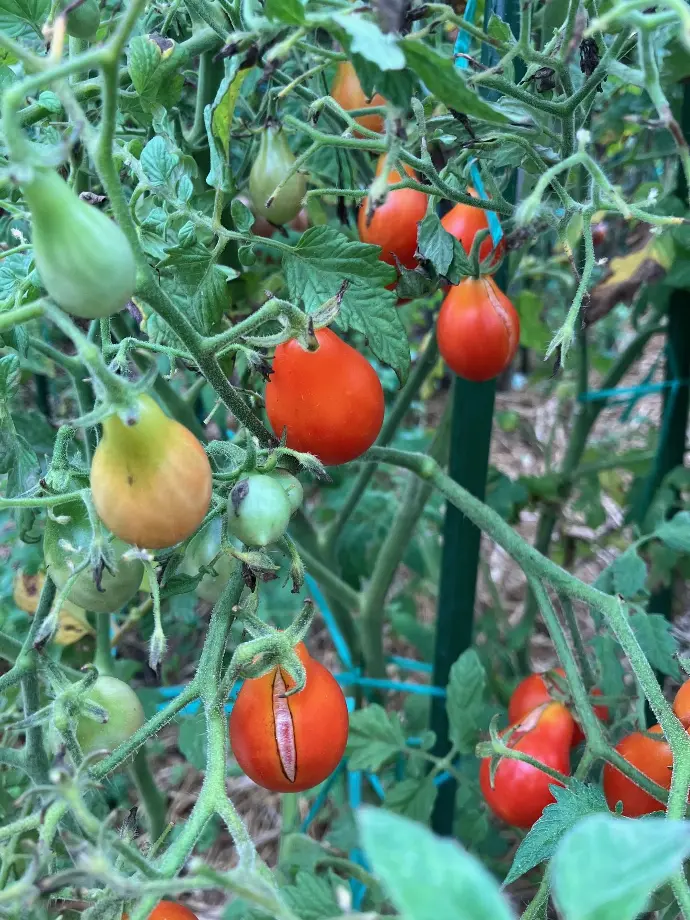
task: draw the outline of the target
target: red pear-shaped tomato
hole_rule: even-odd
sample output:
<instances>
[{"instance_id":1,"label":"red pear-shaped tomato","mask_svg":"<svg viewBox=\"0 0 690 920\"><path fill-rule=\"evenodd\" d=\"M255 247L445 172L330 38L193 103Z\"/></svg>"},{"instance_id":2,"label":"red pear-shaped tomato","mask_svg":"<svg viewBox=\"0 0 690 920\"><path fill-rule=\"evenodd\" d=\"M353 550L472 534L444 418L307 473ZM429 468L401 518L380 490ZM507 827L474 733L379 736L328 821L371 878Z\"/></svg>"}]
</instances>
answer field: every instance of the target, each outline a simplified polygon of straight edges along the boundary
<instances>
[{"instance_id":1,"label":"red pear-shaped tomato","mask_svg":"<svg viewBox=\"0 0 690 920\"><path fill-rule=\"evenodd\" d=\"M653 735L658 735L658 739L639 732L631 733L619 742L616 749L626 761L636 767L646 776L666 789L670 789L673 761L672 753L659 725L655 725L648 731ZM623 807L622 812L626 817L634 818L666 809L665 805L644 790L610 764L606 763L603 770L603 787L609 809L614 810L618 801L622 802Z\"/></svg>"},{"instance_id":2,"label":"red pear-shaped tomato","mask_svg":"<svg viewBox=\"0 0 690 920\"><path fill-rule=\"evenodd\" d=\"M384 395L378 376L366 359L328 328L315 331L319 347L314 351L307 351L295 339L277 347L273 363L273 371L265 392L267 414L274 432L279 436L287 429L287 447L298 451L313 453L326 465L337 465L356 459L374 443L380 431L384 415Z\"/></svg>"},{"instance_id":3,"label":"red pear-shaped tomato","mask_svg":"<svg viewBox=\"0 0 690 920\"><path fill-rule=\"evenodd\" d=\"M230 740L233 754L243 771L257 784L273 791L297 792L312 788L325 780L334 770L342 758L347 741L349 720L346 701L338 683L328 670L309 656L304 644L300 642L296 650L306 669L306 684L302 691L287 697L283 694L295 684L288 674L277 668L260 678L245 681L233 706L229 722Z\"/></svg>"},{"instance_id":4,"label":"red pear-shaped tomato","mask_svg":"<svg viewBox=\"0 0 690 920\"><path fill-rule=\"evenodd\" d=\"M427 194L414 189L400 189L389 192L386 201L374 211L371 221L367 224L368 196L360 204L358 215L358 230L362 242L380 246L382 250L380 259L396 267L396 257L405 268L412 269L417 265L415 254L417 247L418 223L425 217L427 206ZM394 170L389 173L388 179L389 185L401 182L401 175ZM378 162L376 174L380 175L384 161L383 156ZM407 166L406 171L410 177L414 178L414 172Z\"/></svg>"},{"instance_id":5,"label":"red pear-shaped tomato","mask_svg":"<svg viewBox=\"0 0 690 920\"><path fill-rule=\"evenodd\" d=\"M172 546L192 535L204 518L210 505L212 482L210 465L202 445L184 426L166 416L149 396L139 398L139 416L128 425L117 415L110 416L103 422L103 437L94 454L91 470L91 485L94 504L101 519L109 530L127 543L152 549Z\"/></svg>"},{"instance_id":6,"label":"red pear-shaped tomato","mask_svg":"<svg viewBox=\"0 0 690 920\"><path fill-rule=\"evenodd\" d=\"M493 788L490 779L490 758L483 758L480 769L480 784L485 800L492 811L508 824L522 828L530 828L538 819L546 806L554 801L550 786L559 784L555 779L532 765L518 760L502 757L495 773ZM546 705L543 709L534 711L516 727L507 742L508 747L529 755L545 765L565 775L570 773L569 754L574 724L568 710L559 703L554 702Z\"/></svg>"},{"instance_id":7,"label":"red pear-shaped tomato","mask_svg":"<svg viewBox=\"0 0 690 920\"><path fill-rule=\"evenodd\" d=\"M487 212L481 208L477 208L458 202L440 221L445 230L458 239L466 253L470 253L476 235L479 231L489 228ZM491 236L487 236L481 244L479 252L480 261L486 259L493 250L493 242ZM501 257L505 249L504 237L502 238L496 248L495 262ZM470 194L476 197L476 193L470 190Z\"/></svg>"},{"instance_id":8,"label":"red pear-shaped tomato","mask_svg":"<svg viewBox=\"0 0 690 920\"><path fill-rule=\"evenodd\" d=\"M447 365L459 376L474 382L483 382L496 377L510 364L518 348L520 335L519 317L511 302L500 290L490 276L483 276L477 279L470 277L464 278L459 284L452 287L444 300L437 321L437 334L439 350Z\"/></svg>"},{"instance_id":9,"label":"red pear-shaped tomato","mask_svg":"<svg viewBox=\"0 0 690 920\"><path fill-rule=\"evenodd\" d=\"M385 105L386 101L378 92L369 100L365 95L354 67L349 61L339 62L330 95L345 111ZM383 130L384 120L382 116L378 114L356 116L357 123L368 129L379 133Z\"/></svg>"}]
</instances>

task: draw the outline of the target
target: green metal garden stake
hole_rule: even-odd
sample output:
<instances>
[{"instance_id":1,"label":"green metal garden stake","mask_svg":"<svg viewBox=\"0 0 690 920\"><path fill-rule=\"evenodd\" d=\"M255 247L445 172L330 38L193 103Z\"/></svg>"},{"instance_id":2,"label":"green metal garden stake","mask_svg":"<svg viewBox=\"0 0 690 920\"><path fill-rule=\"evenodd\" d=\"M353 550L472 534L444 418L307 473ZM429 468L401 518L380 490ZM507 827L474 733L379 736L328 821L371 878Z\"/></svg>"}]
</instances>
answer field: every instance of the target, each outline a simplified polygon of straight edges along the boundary
<instances>
[{"instance_id":1,"label":"green metal garden stake","mask_svg":"<svg viewBox=\"0 0 690 920\"><path fill-rule=\"evenodd\" d=\"M448 505L445 512L443 549L439 592L433 682L435 686L446 687L453 663L472 643L474 608L481 532L452 505ZM484 500L487 479L496 381L476 383L456 378L452 391L453 407L449 467L449 475L478 499ZM432 828L437 834L452 836L456 783L450 780L440 785L432 818ZM436 697L432 700L431 727L437 737L433 754L443 758L450 748L445 700ZM485 8L485 28L493 11L516 32L518 16L518 0L487 0ZM508 278L507 261L496 275L498 286L505 291ZM514 177L506 198L514 197Z\"/></svg>"}]
</instances>

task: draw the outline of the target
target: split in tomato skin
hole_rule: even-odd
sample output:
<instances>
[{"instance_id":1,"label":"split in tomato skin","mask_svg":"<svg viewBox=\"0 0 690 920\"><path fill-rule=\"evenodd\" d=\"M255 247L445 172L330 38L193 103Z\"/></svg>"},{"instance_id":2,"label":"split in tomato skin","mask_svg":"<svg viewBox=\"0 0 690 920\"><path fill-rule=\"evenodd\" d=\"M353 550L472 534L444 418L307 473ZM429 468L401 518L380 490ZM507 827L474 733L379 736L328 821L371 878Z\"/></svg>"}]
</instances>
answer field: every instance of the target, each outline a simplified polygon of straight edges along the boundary
<instances>
[{"instance_id":1,"label":"split in tomato skin","mask_svg":"<svg viewBox=\"0 0 690 920\"><path fill-rule=\"evenodd\" d=\"M383 390L377 374L366 359L329 329L323 328L315 332L319 348L309 352L294 339L277 347L273 363L273 372L265 390L266 410L273 431L279 436L287 429L287 446L296 451L313 453L326 465L339 465L356 459L374 444L382 426L385 406Z\"/></svg>"},{"instance_id":2,"label":"split in tomato skin","mask_svg":"<svg viewBox=\"0 0 690 920\"><path fill-rule=\"evenodd\" d=\"M304 644L300 643L295 649L306 669L306 685L301 691L288 697L283 694L295 685L288 674L277 668L260 678L245 681L233 706L229 722L230 742L233 754L243 771L258 785L275 792L300 792L320 784L334 771L343 756L347 742L349 719L346 701L341 688L331 673L308 654Z\"/></svg>"},{"instance_id":3,"label":"split in tomato skin","mask_svg":"<svg viewBox=\"0 0 690 920\"><path fill-rule=\"evenodd\" d=\"M139 416L129 425L114 414L103 421L103 437L94 454L91 470L92 497L99 516L108 529L125 542L141 547L156 549L172 546L190 537L202 522L210 506L212 486L211 467L202 445L190 431L176 421L167 417L150 396L139 396Z\"/></svg>"},{"instance_id":4,"label":"split in tomato skin","mask_svg":"<svg viewBox=\"0 0 690 920\"><path fill-rule=\"evenodd\" d=\"M443 302L437 321L437 335L440 353L447 365L460 377L475 382L484 382L496 377L510 364L518 349L520 337L520 324L518 315L510 300L503 294L489 275L478 278L467 277L451 288Z\"/></svg>"}]
</instances>

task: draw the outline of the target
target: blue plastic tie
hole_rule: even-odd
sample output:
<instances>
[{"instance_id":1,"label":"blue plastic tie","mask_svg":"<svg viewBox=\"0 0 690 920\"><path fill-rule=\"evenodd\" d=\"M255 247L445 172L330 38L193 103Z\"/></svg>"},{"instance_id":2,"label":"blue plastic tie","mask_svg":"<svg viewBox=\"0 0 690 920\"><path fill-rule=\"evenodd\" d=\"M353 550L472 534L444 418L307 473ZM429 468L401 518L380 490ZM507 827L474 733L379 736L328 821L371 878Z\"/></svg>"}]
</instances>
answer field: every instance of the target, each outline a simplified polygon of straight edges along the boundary
<instances>
[{"instance_id":1,"label":"blue plastic tie","mask_svg":"<svg viewBox=\"0 0 690 920\"><path fill-rule=\"evenodd\" d=\"M467 54L471 41L471 36L467 31L460 29L457 36L454 49L455 56L455 66L459 69L467 69L468 59L457 55ZM493 244L495 248L503 237L503 230L498 217L495 212L487 211L487 219ZM475 159L470 166L470 173L473 185L482 200L489 200ZM468 0L463 17L466 21L473 21L476 13L476 0Z\"/></svg>"},{"instance_id":2,"label":"blue plastic tie","mask_svg":"<svg viewBox=\"0 0 690 920\"><path fill-rule=\"evenodd\" d=\"M305 580L331 636L338 655L341 661L346 667L351 669L353 665L351 653L334 616L324 596L316 582L308 573Z\"/></svg>"}]
</instances>

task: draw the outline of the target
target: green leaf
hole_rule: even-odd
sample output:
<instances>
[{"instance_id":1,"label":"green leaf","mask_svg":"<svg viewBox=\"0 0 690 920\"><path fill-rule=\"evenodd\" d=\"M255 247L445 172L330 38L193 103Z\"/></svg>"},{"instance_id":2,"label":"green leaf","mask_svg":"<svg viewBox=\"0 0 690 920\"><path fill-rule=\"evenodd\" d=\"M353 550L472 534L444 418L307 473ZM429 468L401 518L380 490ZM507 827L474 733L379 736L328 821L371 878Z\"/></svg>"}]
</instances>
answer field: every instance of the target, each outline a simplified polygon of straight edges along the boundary
<instances>
[{"instance_id":1,"label":"green leaf","mask_svg":"<svg viewBox=\"0 0 690 920\"><path fill-rule=\"evenodd\" d=\"M388 714L380 705L373 704L351 713L347 751L349 759L348 766L350 770L377 770L386 762L398 754L406 745L405 738L397 714Z\"/></svg>"},{"instance_id":2,"label":"green leaf","mask_svg":"<svg viewBox=\"0 0 690 920\"><path fill-rule=\"evenodd\" d=\"M437 214L428 214L419 224L418 237L418 250L422 257L431 262L438 275L446 276L453 260L454 242L453 236L444 229Z\"/></svg>"},{"instance_id":3,"label":"green leaf","mask_svg":"<svg viewBox=\"0 0 690 920\"><path fill-rule=\"evenodd\" d=\"M681 868L683 861L690 853L690 826L685 822L653 818L626 819L603 815L593 815L582 820L566 836L558 847L551 863L553 893L557 905L568 920L634 920L646 907L653 892Z\"/></svg>"},{"instance_id":4,"label":"green leaf","mask_svg":"<svg viewBox=\"0 0 690 920\"><path fill-rule=\"evenodd\" d=\"M42 38L41 27L47 16L50 6L50 0L0 0L0 31L5 33L10 37L18 39L30 34Z\"/></svg>"},{"instance_id":5,"label":"green leaf","mask_svg":"<svg viewBox=\"0 0 690 920\"><path fill-rule=\"evenodd\" d=\"M381 809L366 807L359 810L358 821L364 847L375 874L381 881L391 901L405 920L438 920L448 918L455 920L509 920L514 916L492 876L477 859L451 840L436 837L421 825Z\"/></svg>"},{"instance_id":6,"label":"green leaf","mask_svg":"<svg viewBox=\"0 0 690 920\"><path fill-rule=\"evenodd\" d=\"M264 7L264 11L267 17L272 20L277 20L292 25L302 25L305 21L305 13L303 3L299 0L266 0Z\"/></svg>"},{"instance_id":7,"label":"green leaf","mask_svg":"<svg viewBox=\"0 0 690 920\"><path fill-rule=\"evenodd\" d=\"M168 186L179 161L179 156L168 149L168 145L162 137L156 136L146 144L140 158L140 164L143 171L152 188Z\"/></svg>"},{"instance_id":8,"label":"green leaf","mask_svg":"<svg viewBox=\"0 0 690 920\"><path fill-rule=\"evenodd\" d=\"M446 706L449 723L449 736L452 742L457 745L460 753L473 753L482 723L482 714L484 710L484 695L486 683L486 676L484 668L475 650L469 648L458 659L451 668L447 690Z\"/></svg>"},{"instance_id":9,"label":"green leaf","mask_svg":"<svg viewBox=\"0 0 690 920\"><path fill-rule=\"evenodd\" d=\"M469 89L450 58L442 56L419 40L408 38L403 43L407 64L422 80L433 94L446 105L470 117L474 117L496 124L506 123L508 119L491 105L480 98L476 93Z\"/></svg>"},{"instance_id":10,"label":"green leaf","mask_svg":"<svg viewBox=\"0 0 690 920\"><path fill-rule=\"evenodd\" d=\"M21 370L18 356L14 354L10 354L0 358L0 403L5 404L9 403L14 397L18 391Z\"/></svg>"},{"instance_id":11,"label":"green leaf","mask_svg":"<svg viewBox=\"0 0 690 920\"><path fill-rule=\"evenodd\" d=\"M145 110L152 111L156 104L169 108L178 102L182 91L184 79L178 68L184 53L173 40L162 36L139 35L131 39L128 50L128 67L132 83Z\"/></svg>"},{"instance_id":12,"label":"green leaf","mask_svg":"<svg viewBox=\"0 0 690 920\"><path fill-rule=\"evenodd\" d=\"M411 819L425 824L429 822L437 796L437 788L432 777L428 777L422 780L416 779L405 779L396 783L386 791L384 803L386 808Z\"/></svg>"},{"instance_id":13,"label":"green leaf","mask_svg":"<svg viewBox=\"0 0 690 920\"><path fill-rule=\"evenodd\" d=\"M427 625L419 621L412 613L403 610L391 608L390 619L392 628L396 634L412 644L419 652L422 658L427 661L432 660L435 640L433 630Z\"/></svg>"},{"instance_id":14,"label":"green leaf","mask_svg":"<svg viewBox=\"0 0 690 920\"><path fill-rule=\"evenodd\" d=\"M324 920L337 916L340 912L331 884L327 878L317 876L310 872L300 871L296 877L296 884L281 889L280 893L287 905L293 909L301 920Z\"/></svg>"},{"instance_id":15,"label":"green leaf","mask_svg":"<svg viewBox=\"0 0 690 920\"><path fill-rule=\"evenodd\" d=\"M395 280L395 270L378 259L380 248L350 240L342 234L329 227L319 226L306 231L292 250L282 258L291 299L297 302L302 301L307 312L313 312L338 293L344 280L350 283L343 297L337 323L346 329L351 328L365 335L369 346L377 358L394 369L401 382L405 380L409 369L410 357L408 338L395 304L396 296L394 292L385 290L384 286Z\"/></svg>"},{"instance_id":16,"label":"green leaf","mask_svg":"<svg viewBox=\"0 0 690 920\"><path fill-rule=\"evenodd\" d=\"M635 549L631 547L615 560L610 567L611 574L613 581L613 589L616 594L620 594L624 599L632 599L644 591L647 573L646 563L637 553Z\"/></svg>"},{"instance_id":17,"label":"green leaf","mask_svg":"<svg viewBox=\"0 0 690 920\"><path fill-rule=\"evenodd\" d=\"M488 34L490 37L509 44L514 45L516 41L509 24L501 19L496 13L492 13L488 25Z\"/></svg>"},{"instance_id":18,"label":"green leaf","mask_svg":"<svg viewBox=\"0 0 690 920\"><path fill-rule=\"evenodd\" d=\"M679 649L677 641L672 633L673 625L663 615L649 613L641 610L632 614L630 618L630 624L645 655L653 667L664 674L680 680L681 672L676 657Z\"/></svg>"},{"instance_id":19,"label":"green leaf","mask_svg":"<svg viewBox=\"0 0 690 920\"><path fill-rule=\"evenodd\" d=\"M530 290L522 290L514 301L520 320L520 343L525 347L533 349L539 354L544 354L551 340L551 332L541 317L544 306L543 300Z\"/></svg>"},{"instance_id":20,"label":"green leaf","mask_svg":"<svg viewBox=\"0 0 690 920\"><path fill-rule=\"evenodd\" d=\"M204 118L210 153L210 170L206 178L206 184L230 194L234 194L234 181L229 167L231 134L233 115L243 82L249 73L249 69L239 69L240 58L236 55L227 66L226 75L221 82L213 103L204 109Z\"/></svg>"},{"instance_id":21,"label":"green leaf","mask_svg":"<svg viewBox=\"0 0 690 920\"><path fill-rule=\"evenodd\" d=\"M655 536L670 548L679 552L690 553L690 511L681 511L674 515L674 517L660 525L655 532Z\"/></svg>"},{"instance_id":22,"label":"green leaf","mask_svg":"<svg viewBox=\"0 0 690 920\"><path fill-rule=\"evenodd\" d=\"M383 33L377 24L360 16L337 14L333 16L333 21L345 31L350 38L349 51L360 55L365 59L375 64L381 71L399 71L405 69L406 59L401 47L401 40L393 33Z\"/></svg>"},{"instance_id":23,"label":"green leaf","mask_svg":"<svg viewBox=\"0 0 690 920\"><path fill-rule=\"evenodd\" d=\"M612 636L606 634L602 635L596 635L591 638L590 642L600 666L599 669L600 677L597 684L604 696L618 696L624 693L625 689L623 666L619 658L620 647Z\"/></svg>"},{"instance_id":24,"label":"green leaf","mask_svg":"<svg viewBox=\"0 0 690 920\"><path fill-rule=\"evenodd\" d=\"M194 297L192 308L196 327L202 334L207 335L219 331L218 327L224 312L229 306L228 282L239 275L235 270L215 265L210 265L201 282Z\"/></svg>"},{"instance_id":25,"label":"green leaf","mask_svg":"<svg viewBox=\"0 0 690 920\"><path fill-rule=\"evenodd\" d=\"M569 788L553 786L552 791L556 802L546 807L543 813L520 844L515 854L511 868L503 884L508 885L533 868L551 857L560 839L582 818L588 815L600 812L608 814L609 810L602 790L599 786L587 785L576 779L572 779Z\"/></svg>"},{"instance_id":26,"label":"green leaf","mask_svg":"<svg viewBox=\"0 0 690 920\"><path fill-rule=\"evenodd\" d=\"M14 464L10 466L9 474L8 474L5 494L7 498L22 495L37 484L40 476L40 469L37 456L33 449L24 437L16 435Z\"/></svg>"},{"instance_id":27,"label":"green leaf","mask_svg":"<svg viewBox=\"0 0 690 920\"><path fill-rule=\"evenodd\" d=\"M188 762L198 770L202 771L206 769L206 750L207 744L204 714L200 712L196 715L182 717L180 721L178 744L180 751Z\"/></svg>"}]
</instances>

